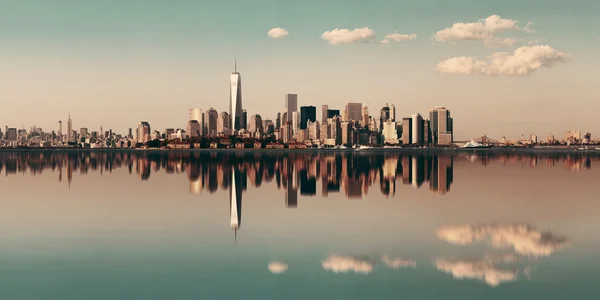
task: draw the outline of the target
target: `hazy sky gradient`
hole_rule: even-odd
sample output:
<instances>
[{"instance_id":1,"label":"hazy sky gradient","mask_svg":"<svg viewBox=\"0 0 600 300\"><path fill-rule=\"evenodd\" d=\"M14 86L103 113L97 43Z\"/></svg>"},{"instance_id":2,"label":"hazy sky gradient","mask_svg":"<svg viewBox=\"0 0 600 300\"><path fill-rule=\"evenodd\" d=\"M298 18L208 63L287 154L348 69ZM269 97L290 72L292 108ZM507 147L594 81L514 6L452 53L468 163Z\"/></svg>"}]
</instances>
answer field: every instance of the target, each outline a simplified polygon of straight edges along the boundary
<instances>
[{"instance_id":1,"label":"hazy sky gradient","mask_svg":"<svg viewBox=\"0 0 600 300\"><path fill-rule=\"evenodd\" d=\"M155 130L167 127L185 127L189 108L228 110L229 78L235 55L242 75L243 103L249 114L259 113L265 118L273 118L284 106L284 93L299 93L299 105L328 105L338 109L348 102L366 102L374 116L386 102L396 104L398 117L409 116L416 112L423 114L436 105L447 105L455 119L455 135L457 139L475 137L486 133L493 138L514 137L533 132L544 138L550 131L561 138L564 131L573 129L592 132L596 138L600 133L595 119L599 108L597 70L600 65L599 2L592 0L569 2L555 0L515 1L390 1L326 1L307 0L301 2L265 0L243 1L71 1L0 0L0 98L4 105L0 112L0 124L15 127L38 125L47 130L56 130L58 120L65 120L70 111L76 131L83 126L97 131L102 126L123 132L145 119ZM482 59L495 52L511 52L533 40L570 55L572 60L552 68L541 68L528 76L510 76L492 77L476 75L442 74L435 71L437 63L452 57L472 56ZM494 14L519 21L519 27L533 21L534 33L516 32L499 33L499 37L518 37L523 41L508 47L486 48L481 41L462 41L455 44L432 42L433 34L458 22L474 22ZM370 43L330 45L320 37L324 32L337 28L353 29L367 27L375 31L378 42L390 33L417 34L417 39L386 45ZM290 35L280 39L269 38L266 33L273 27L285 28Z\"/></svg>"}]
</instances>

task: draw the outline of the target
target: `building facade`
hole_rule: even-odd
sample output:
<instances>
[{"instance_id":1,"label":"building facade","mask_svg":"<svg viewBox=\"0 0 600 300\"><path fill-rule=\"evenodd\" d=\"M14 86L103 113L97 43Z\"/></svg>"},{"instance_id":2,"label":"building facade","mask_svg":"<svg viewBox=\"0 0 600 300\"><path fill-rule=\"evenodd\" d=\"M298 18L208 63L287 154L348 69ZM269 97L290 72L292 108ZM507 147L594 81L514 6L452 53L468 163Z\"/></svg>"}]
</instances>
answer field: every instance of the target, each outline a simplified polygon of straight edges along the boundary
<instances>
[{"instance_id":1,"label":"building facade","mask_svg":"<svg viewBox=\"0 0 600 300\"><path fill-rule=\"evenodd\" d=\"M239 130L243 128L241 124L243 124L242 119L242 112L243 110L242 105L242 101L241 74L237 70L237 62L236 62L234 70L230 77L230 107L229 112L230 120L231 124L226 124L226 127L236 130Z\"/></svg>"},{"instance_id":2,"label":"building facade","mask_svg":"<svg viewBox=\"0 0 600 300\"><path fill-rule=\"evenodd\" d=\"M421 115L417 113L412 116L412 127L411 144L418 145L422 145L423 143L423 119Z\"/></svg>"},{"instance_id":3,"label":"building facade","mask_svg":"<svg viewBox=\"0 0 600 300\"><path fill-rule=\"evenodd\" d=\"M443 107L436 107L430 111L430 116L431 140L430 144L435 145L451 145L453 142L453 120L450 115L450 111Z\"/></svg>"},{"instance_id":4,"label":"building facade","mask_svg":"<svg viewBox=\"0 0 600 300\"><path fill-rule=\"evenodd\" d=\"M196 120L190 120L188 122L186 130L189 137L194 138L192 137L197 137L201 136L201 124Z\"/></svg>"},{"instance_id":5,"label":"building facade","mask_svg":"<svg viewBox=\"0 0 600 300\"><path fill-rule=\"evenodd\" d=\"M314 106L302 106L300 109L300 129L306 129L307 127L307 123L308 121L315 122L316 120L316 107Z\"/></svg>"},{"instance_id":6,"label":"building facade","mask_svg":"<svg viewBox=\"0 0 600 300\"><path fill-rule=\"evenodd\" d=\"M298 95L296 94L286 94L285 97L285 110L287 114L287 119L284 121L287 121L292 122L293 112L297 112L298 108ZM286 122L281 122L284 123Z\"/></svg>"},{"instance_id":7,"label":"building facade","mask_svg":"<svg viewBox=\"0 0 600 300\"><path fill-rule=\"evenodd\" d=\"M218 131L217 132L217 127L219 115L217 111L213 108L211 108L205 112L205 123L204 125L205 129L205 133L210 136L216 136Z\"/></svg>"}]
</instances>

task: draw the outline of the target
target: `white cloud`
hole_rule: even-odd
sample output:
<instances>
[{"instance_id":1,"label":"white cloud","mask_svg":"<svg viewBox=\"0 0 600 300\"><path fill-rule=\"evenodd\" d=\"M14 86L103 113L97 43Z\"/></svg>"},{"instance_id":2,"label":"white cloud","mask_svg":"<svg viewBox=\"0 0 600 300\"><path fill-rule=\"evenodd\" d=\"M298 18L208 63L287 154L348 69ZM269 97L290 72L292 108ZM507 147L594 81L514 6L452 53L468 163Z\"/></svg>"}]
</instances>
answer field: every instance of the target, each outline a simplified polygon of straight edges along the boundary
<instances>
[{"instance_id":1,"label":"white cloud","mask_svg":"<svg viewBox=\"0 0 600 300\"><path fill-rule=\"evenodd\" d=\"M449 27L437 32L434 37L437 42L452 42L464 40L486 40L494 37L495 34L499 32L513 30L518 30L517 21L510 19L503 19L497 15L491 15L485 19L472 23L456 23Z\"/></svg>"},{"instance_id":2,"label":"white cloud","mask_svg":"<svg viewBox=\"0 0 600 300\"><path fill-rule=\"evenodd\" d=\"M289 32L286 30L282 28L273 28L268 31L267 35L272 38L282 38L289 35Z\"/></svg>"},{"instance_id":3,"label":"white cloud","mask_svg":"<svg viewBox=\"0 0 600 300\"><path fill-rule=\"evenodd\" d=\"M392 41L399 42L407 41L416 39L417 35L415 34L400 34L396 33L394 34L390 34L385 37L384 40L381 41L382 44L388 44Z\"/></svg>"},{"instance_id":4,"label":"white cloud","mask_svg":"<svg viewBox=\"0 0 600 300\"><path fill-rule=\"evenodd\" d=\"M493 37L488 39L484 40L484 45L487 47L494 47L507 46L511 46L515 44L521 40L517 38L501 38Z\"/></svg>"},{"instance_id":5,"label":"white cloud","mask_svg":"<svg viewBox=\"0 0 600 300\"><path fill-rule=\"evenodd\" d=\"M528 33L535 33L536 31L532 29L531 28L531 27L533 23L534 22L529 22L523 27L523 31L524 31Z\"/></svg>"},{"instance_id":6,"label":"white cloud","mask_svg":"<svg viewBox=\"0 0 600 300\"><path fill-rule=\"evenodd\" d=\"M437 65L436 70L439 72L443 73L470 74L486 74L487 62L479 61L472 57L454 57L441 62Z\"/></svg>"},{"instance_id":7,"label":"white cloud","mask_svg":"<svg viewBox=\"0 0 600 300\"><path fill-rule=\"evenodd\" d=\"M337 273L346 273L352 271L356 273L367 274L371 273L373 270L373 263L367 260L355 257L344 256L334 255L330 255L327 259L322 262L322 266L325 270L330 271Z\"/></svg>"},{"instance_id":8,"label":"white cloud","mask_svg":"<svg viewBox=\"0 0 600 300\"><path fill-rule=\"evenodd\" d=\"M441 62L437 65L436 70L442 73L472 74L496 76L502 75L509 76L519 76L528 75L534 71L544 67L551 67L560 63L565 63L570 59L570 55L557 51L551 47L546 45L535 45L533 46L524 46L517 49L512 54L504 52L495 53L488 57L488 61L484 61L471 57L454 57Z\"/></svg>"},{"instance_id":9,"label":"white cloud","mask_svg":"<svg viewBox=\"0 0 600 300\"><path fill-rule=\"evenodd\" d=\"M388 256L385 256L385 255L381 257L382 262L390 268L395 269L399 269L404 267L408 267L415 268L416 266L416 262L412 260L407 260L399 258L391 258Z\"/></svg>"},{"instance_id":10,"label":"white cloud","mask_svg":"<svg viewBox=\"0 0 600 300\"><path fill-rule=\"evenodd\" d=\"M270 263L269 261L268 267L269 271L274 274L281 274L287 271L289 265L283 262L275 261L271 261Z\"/></svg>"},{"instance_id":11,"label":"white cloud","mask_svg":"<svg viewBox=\"0 0 600 300\"><path fill-rule=\"evenodd\" d=\"M529 46L531 46L539 44L541 42L538 40L530 40L528 43Z\"/></svg>"},{"instance_id":12,"label":"white cloud","mask_svg":"<svg viewBox=\"0 0 600 300\"><path fill-rule=\"evenodd\" d=\"M357 28L352 30L346 29L341 29L337 28L329 31L324 32L321 37L322 39L327 41L331 45L337 45L372 41L376 36L374 31L367 27L362 28Z\"/></svg>"},{"instance_id":13,"label":"white cloud","mask_svg":"<svg viewBox=\"0 0 600 300\"><path fill-rule=\"evenodd\" d=\"M501 283L515 281L517 278L518 272L515 270L508 270L496 268L491 262L483 260L452 260L441 258L443 259L437 259L434 264L438 270L450 274L457 279L475 279L480 280L493 287L497 286Z\"/></svg>"},{"instance_id":14,"label":"white cloud","mask_svg":"<svg viewBox=\"0 0 600 300\"><path fill-rule=\"evenodd\" d=\"M452 244L467 245L489 238L491 242L491 246L495 248L513 248L516 253L525 256L542 257L549 256L559 249L567 245L569 241L566 237L558 236L553 233L548 231L542 232L531 226L526 224L507 224L505 225L491 224L485 225L471 225L443 226L437 230L437 237Z\"/></svg>"}]
</instances>

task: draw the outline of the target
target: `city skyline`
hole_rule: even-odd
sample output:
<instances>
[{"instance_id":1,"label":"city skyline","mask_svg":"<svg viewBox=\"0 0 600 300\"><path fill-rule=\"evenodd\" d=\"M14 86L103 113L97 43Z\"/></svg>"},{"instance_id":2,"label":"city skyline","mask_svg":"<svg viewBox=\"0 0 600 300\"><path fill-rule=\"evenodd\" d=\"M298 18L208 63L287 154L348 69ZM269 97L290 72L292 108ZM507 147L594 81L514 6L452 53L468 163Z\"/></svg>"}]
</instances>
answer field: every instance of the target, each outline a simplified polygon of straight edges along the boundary
<instances>
[{"instance_id":1,"label":"city skyline","mask_svg":"<svg viewBox=\"0 0 600 300\"><path fill-rule=\"evenodd\" d=\"M143 5L133 2L124 4L135 15L111 14L111 3L85 5L63 2L44 4L35 13L24 1L7 4L0 14L2 25L0 35L7 45L0 52L6 72L1 76L0 97L11 102L10 109L0 110L0 122L14 128L35 124L47 130L56 130L56 122L71 112L74 128L108 128L124 133L143 119L156 128L186 128L186 112L193 107L226 111L229 94L226 74L231 72L231 62L236 55L243 63L239 73L244 73L244 103L249 115L259 114L265 119L273 119L284 108L281 98L290 92L298 95L298 106L325 105L340 110L348 103L367 103L373 116L386 103L395 104L398 119L420 113L424 116L432 107L447 106L458 121L454 129L456 141L484 135L513 138L532 133L544 138L548 134L560 135L567 130L581 130L599 136L593 112L597 107L593 76L599 63L595 57L600 41L593 29L598 22L594 17L600 3L584 1L574 5L553 0L517 6L517 2L485 3L462 1L452 4L426 1L417 5L405 2L375 1L369 5L357 3L351 8L340 1L325 5L320 12L289 4L258 1L250 5L240 2L233 11L224 10L238 17L234 25L220 22L221 11L216 3L206 5L213 15L203 19L207 7L191 4L171 5L168 10L156 3ZM484 57L510 53L500 66ZM527 55L532 65L514 64L521 55ZM244 16L243 11L257 11L257 17ZM577 18L562 16L561 11L571 11ZM471 28L479 28L475 35Z\"/></svg>"}]
</instances>

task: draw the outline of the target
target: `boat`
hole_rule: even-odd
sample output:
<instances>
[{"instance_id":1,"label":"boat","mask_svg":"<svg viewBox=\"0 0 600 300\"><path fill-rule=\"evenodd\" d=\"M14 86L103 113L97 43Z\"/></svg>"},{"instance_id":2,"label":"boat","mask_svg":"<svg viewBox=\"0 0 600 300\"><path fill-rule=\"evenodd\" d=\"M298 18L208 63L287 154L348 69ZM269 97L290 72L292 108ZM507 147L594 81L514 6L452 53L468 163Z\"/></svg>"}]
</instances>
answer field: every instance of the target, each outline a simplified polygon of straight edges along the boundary
<instances>
[{"instance_id":1,"label":"boat","mask_svg":"<svg viewBox=\"0 0 600 300\"><path fill-rule=\"evenodd\" d=\"M372 149L372 147L364 145L362 145L357 148L354 149L358 151L360 150L363 150Z\"/></svg>"},{"instance_id":2,"label":"boat","mask_svg":"<svg viewBox=\"0 0 600 300\"><path fill-rule=\"evenodd\" d=\"M341 150L347 149L347 147L343 145L340 145L338 149L343 149Z\"/></svg>"},{"instance_id":3,"label":"boat","mask_svg":"<svg viewBox=\"0 0 600 300\"><path fill-rule=\"evenodd\" d=\"M490 147L492 146L479 143L473 140L471 140L471 141L465 144L462 148L471 149L487 149L492 148Z\"/></svg>"}]
</instances>

